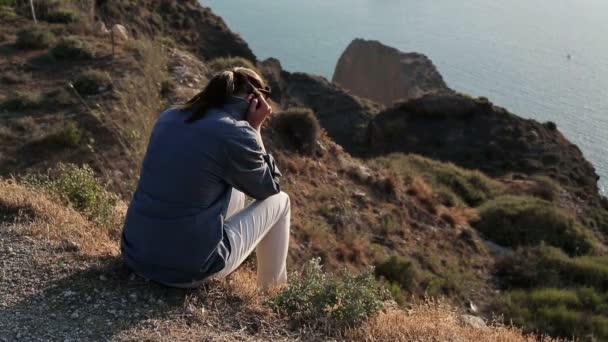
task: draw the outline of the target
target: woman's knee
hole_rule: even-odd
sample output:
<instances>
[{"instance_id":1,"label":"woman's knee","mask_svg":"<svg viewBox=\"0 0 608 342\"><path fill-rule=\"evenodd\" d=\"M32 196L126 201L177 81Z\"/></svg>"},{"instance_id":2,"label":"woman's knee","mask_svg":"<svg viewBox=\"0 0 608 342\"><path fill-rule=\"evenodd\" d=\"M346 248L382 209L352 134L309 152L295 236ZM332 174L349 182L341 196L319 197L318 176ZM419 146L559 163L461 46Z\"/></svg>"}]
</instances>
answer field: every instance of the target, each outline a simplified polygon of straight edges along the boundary
<instances>
[{"instance_id":1,"label":"woman's knee","mask_svg":"<svg viewBox=\"0 0 608 342\"><path fill-rule=\"evenodd\" d=\"M279 196L280 196L282 203L285 203L287 210L290 210L290 198L288 194L282 191L281 191L276 195Z\"/></svg>"}]
</instances>

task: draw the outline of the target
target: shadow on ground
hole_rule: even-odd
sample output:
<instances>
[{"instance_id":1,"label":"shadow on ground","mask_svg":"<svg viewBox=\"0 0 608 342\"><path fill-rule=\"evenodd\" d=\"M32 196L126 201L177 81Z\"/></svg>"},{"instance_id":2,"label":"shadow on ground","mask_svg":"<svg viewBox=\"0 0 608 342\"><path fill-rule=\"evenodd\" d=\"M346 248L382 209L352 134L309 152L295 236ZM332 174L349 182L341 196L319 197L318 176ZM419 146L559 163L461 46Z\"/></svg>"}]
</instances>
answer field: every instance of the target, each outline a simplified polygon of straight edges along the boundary
<instances>
[{"instance_id":1,"label":"shadow on ground","mask_svg":"<svg viewBox=\"0 0 608 342\"><path fill-rule=\"evenodd\" d=\"M19 340L108 340L120 332L150 320L166 318L181 314L185 297L190 291L164 287L130 275L117 257L106 257L89 260L80 260L86 267L54 280L42 284L41 288L24 288L24 293L34 292L30 295L25 295L15 304L0 308L0 323L7 326L0 330L0 338L8 341ZM57 267L63 268L62 261L58 258Z\"/></svg>"}]
</instances>

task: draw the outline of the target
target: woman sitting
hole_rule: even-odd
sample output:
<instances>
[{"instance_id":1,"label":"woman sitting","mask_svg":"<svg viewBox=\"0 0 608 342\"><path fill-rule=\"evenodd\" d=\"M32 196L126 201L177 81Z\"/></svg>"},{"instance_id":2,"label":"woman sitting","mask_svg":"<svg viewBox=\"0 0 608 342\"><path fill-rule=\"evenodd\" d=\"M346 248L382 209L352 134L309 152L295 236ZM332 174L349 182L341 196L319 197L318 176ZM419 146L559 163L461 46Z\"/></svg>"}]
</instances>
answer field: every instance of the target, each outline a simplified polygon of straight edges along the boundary
<instances>
[{"instance_id":1,"label":"woman sitting","mask_svg":"<svg viewBox=\"0 0 608 342\"><path fill-rule=\"evenodd\" d=\"M281 175L271 155L266 152L260 132L263 123L273 112L267 101L270 91L265 82L256 72L245 68L235 68L220 73L213 77L205 89L183 105L173 107L163 112L154 127L142 166L138 185L129 207L122 235L122 253L125 264L134 272L148 279L173 287L194 287L211 278L222 278L233 272L256 248L258 287L263 288L284 284L287 280L286 261L288 249L290 224L290 201L288 195L280 191L278 179ZM256 200L245 208L245 194Z\"/></svg>"}]
</instances>

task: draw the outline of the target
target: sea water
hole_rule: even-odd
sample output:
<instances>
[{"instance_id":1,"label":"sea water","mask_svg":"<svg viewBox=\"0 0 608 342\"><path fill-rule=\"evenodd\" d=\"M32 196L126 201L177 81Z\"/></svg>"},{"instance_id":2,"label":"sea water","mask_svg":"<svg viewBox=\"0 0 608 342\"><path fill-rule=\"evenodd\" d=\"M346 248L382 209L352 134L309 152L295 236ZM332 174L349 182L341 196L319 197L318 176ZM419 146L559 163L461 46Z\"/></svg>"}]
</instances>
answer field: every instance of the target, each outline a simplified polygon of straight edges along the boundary
<instances>
[{"instance_id":1,"label":"sea water","mask_svg":"<svg viewBox=\"0 0 608 342\"><path fill-rule=\"evenodd\" d=\"M320 74L330 79L340 54L353 38L375 39L406 52L414 51L426 54L432 59L450 87L458 91L476 96L483 96L521 116L538 120L555 122L568 139L579 146L587 159L592 162L601 178L600 187L605 195L608 191L608 0L435 0L431 1L405 0L203 0L201 5L210 7L227 22L231 29L241 34L259 58L277 57L286 70Z\"/></svg>"}]
</instances>

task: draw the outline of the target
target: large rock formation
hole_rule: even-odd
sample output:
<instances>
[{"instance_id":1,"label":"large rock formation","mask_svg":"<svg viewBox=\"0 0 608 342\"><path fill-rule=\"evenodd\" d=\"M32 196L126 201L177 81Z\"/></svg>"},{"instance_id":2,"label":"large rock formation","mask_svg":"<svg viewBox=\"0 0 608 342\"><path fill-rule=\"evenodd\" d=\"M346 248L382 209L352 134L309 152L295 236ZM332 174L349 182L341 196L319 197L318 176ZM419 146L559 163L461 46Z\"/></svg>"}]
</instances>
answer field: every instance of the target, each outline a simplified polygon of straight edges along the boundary
<instances>
[{"instance_id":1,"label":"large rock formation","mask_svg":"<svg viewBox=\"0 0 608 342\"><path fill-rule=\"evenodd\" d=\"M548 175L571 189L584 198L598 196L597 182L599 178L591 164L586 160L578 147L567 140L557 129L554 123L550 122L542 124L534 120L524 119L494 105L484 98L475 99L459 94L431 94L402 103L377 115L369 126L368 137L371 154L382 154L392 152L417 153L434 159L453 162L463 167L482 170L491 175L499 176L512 172Z\"/></svg>"},{"instance_id":2,"label":"large rock formation","mask_svg":"<svg viewBox=\"0 0 608 342\"><path fill-rule=\"evenodd\" d=\"M447 91L448 89L442 77L430 59L420 53L405 53L376 41L371 41L355 38L343 53L338 61L333 78L333 82L350 91L352 94L370 99L386 106L391 106L394 102L412 99L430 92Z\"/></svg>"},{"instance_id":3,"label":"large rock formation","mask_svg":"<svg viewBox=\"0 0 608 342\"><path fill-rule=\"evenodd\" d=\"M322 127L327 131L334 141L343 146L344 149L352 153L361 152L365 138L365 133L367 126L373 117L380 109L378 105L372 102L361 99L346 92L341 88L333 84L323 77L302 73L291 73L283 70L278 60L271 58L260 63L259 67L273 90L272 98L284 108L300 106L312 109L316 114Z\"/></svg>"}]
</instances>

